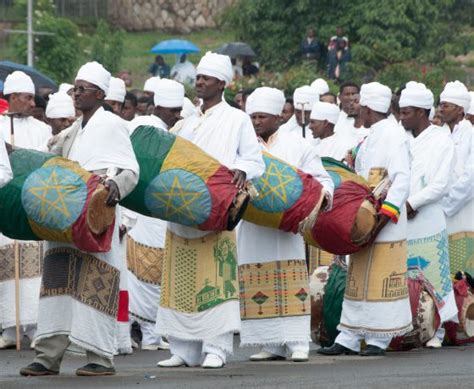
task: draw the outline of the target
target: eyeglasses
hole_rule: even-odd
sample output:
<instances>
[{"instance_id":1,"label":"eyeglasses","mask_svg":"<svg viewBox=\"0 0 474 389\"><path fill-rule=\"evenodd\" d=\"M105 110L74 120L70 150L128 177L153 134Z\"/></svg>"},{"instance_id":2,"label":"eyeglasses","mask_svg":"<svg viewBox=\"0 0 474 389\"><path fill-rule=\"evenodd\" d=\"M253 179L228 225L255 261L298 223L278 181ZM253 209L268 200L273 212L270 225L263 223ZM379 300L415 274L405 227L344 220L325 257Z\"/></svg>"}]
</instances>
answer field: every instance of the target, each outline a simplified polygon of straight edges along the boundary
<instances>
[{"instance_id":1,"label":"eyeglasses","mask_svg":"<svg viewBox=\"0 0 474 389\"><path fill-rule=\"evenodd\" d=\"M94 90L96 91L100 89L92 87L87 87L79 86L73 88L73 93L77 93L81 94L85 92L87 90Z\"/></svg>"}]
</instances>

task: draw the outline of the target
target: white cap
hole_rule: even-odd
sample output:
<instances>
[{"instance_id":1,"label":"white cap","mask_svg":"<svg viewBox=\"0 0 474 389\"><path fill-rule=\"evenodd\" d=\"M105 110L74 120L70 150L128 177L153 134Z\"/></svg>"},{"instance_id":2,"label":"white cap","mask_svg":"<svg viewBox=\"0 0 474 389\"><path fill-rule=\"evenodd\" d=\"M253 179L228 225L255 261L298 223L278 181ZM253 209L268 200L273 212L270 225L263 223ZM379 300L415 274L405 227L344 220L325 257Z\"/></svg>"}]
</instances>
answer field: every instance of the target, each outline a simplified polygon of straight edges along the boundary
<instances>
[{"instance_id":1,"label":"white cap","mask_svg":"<svg viewBox=\"0 0 474 389\"><path fill-rule=\"evenodd\" d=\"M465 113L467 113L470 107L471 100L471 96L468 91L465 85L461 81L456 80L456 81L447 83L443 91L440 96L440 102L446 102L454 104L463 108Z\"/></svg>"},{"instance_id":2,"label":"white cap","mask_svg":"<svg viewBox=\"0 0 474 389\"><path fill-rule=\"evenodd\" d=\"M231 82L233 77L233 73L231 61L229 56L210 52L207 52L201 59L198 65L196 70L196 74L206 75L207 76L214 77L222 81L225 81L225 85L228 86Z\"/></svg>"},{"instance_id":3,"label":"white cap","mask_svg":"<svg viewBox=\"0 0 474 389\"><path fill-rule=\"evenodd\" d=\"M45 113L47 118L53 119L60 118L67 118L75 116L75 110L72 98L67 93L60 91L49 95L49 100L46 109Z\"/></svg>"},{"instance_id":4,"label":"white cap","mask_svg":"<svg viewBox=\"0 0 474 389\"><path fill-rule=\"evenodd\" d=\"M125 99L126 92L126 88L125 83L122 79L114 77L111 77L107 94L105 98L105 100L117 101L118 102L123 103Z\"/></svg>"},{"instance_id":5,"label":"white cap","mask_svg":"<svg viewBox=\"0 0 474 389\"><path fill-rule=\"evenodd\" d=\"M373 82L362 85L360 93L360 105L365 106L377 112L382 113L387 113L390 107L392 95L390 88L384 85L377 82Z\"/></svg>"},{"instance_id":6,"label":"white cap","mask_svg":"<svg viewBox=\"0 0 474 389\"><path fill-rule=\"evenodd\" d=\"M14 93L24 93L35 94L35 87L33 82L30 76L25 73L21 71L14 71L13 73L9 74L6 78L4 82L3 93L4 95L8 95Z\"/></svg>"},{"instance_id":7,"label":"white cap","mask_svg":"<svg viewBox=\"0 0 474 389\"><path fill-rule=\"evenodd\" d=\"M62 83L59 85L58 92L62 92L67 93L72 89L74 88L74 85L67 83Z\"/></svg>"},{"instance_id":8,"label":"white cap","mask_svg":"<svg viewBox=\"0 0 474 389\"><path fill-rule=\"evenodd\" d=\"M316 102L313 106L311 112L310 118L314 120L318 120L322 121L326 120L331 123L334 124L337 122L340 114L340 111L337 105L331 103L323 102Z\"/></svg>"},{"instance_id":9,"label":"white cap","mask_svg":"<svg viewBox=\"0 0 474 389\"><path fill-rule=\"evenodd\" d=\"M86 81L98 87L106 93L107 93L111 76L110 72L108 72L99 62L94 61L85 64L80 68L75 79L75 81L81 80Z\"/></svg>"},{"instance_id":10,"label":"white cap","mask_svg":"<svg viewBox=\"0 0 474 389\"><path fill-rule=\"evenodd\" d=\"M247 99L246 106L246 112L250 115L257 112L262 113L273 115L279 115L282 113L283 107L285 103L285 98L284 93L280 90L275 88L265 87L261 87L256 89ZM250 98L250 105L248 102Z\"/></svg>"},{"instance_id":11,"label":"white cap","mask_svg":"<svg viewBox=\"0 0 474 389\"><path fill-rule=\"evenodd\" d=\"M184 86L180 83L176 81L167 79L161 79L157 81L154 96L154 105L169 108L173 108L182 107L184 99L185 91Z\"/></svg>"},{"instance_id":12,"label":"white cap","mask_svg":"<svg viewBox=\"0 0 474 389\"><path fill-rule=\"evenodd\" d=\"M471 115L474 115L474 92L469 92L469 93L471 97L470 105L469 109L467 113Z\"/></svg>"},{"instance_id":13,"label":"white cap","mask_svg":"<svg viewBox=\"0 0 474 389\"><path fill-rule=\"evenodd\" d=\"M320 95L324 94L329 92L329 86L327 82L323 79L322 78L318 78L311 83L311 87L315 89L319 94Z\"/></svg>"},{"instance_id":14,"label":"white cap","mask_svg":"<svg viewBox=\"0 0 474 389\"><path fill-rule=\"evenodd\" d=\"M311 111L312 107L315 102L319 101L320 96L316 89L308 85L306 85L295 89L293 96L293 101L295 109L301 110L303 109L306 111Z\"/></svg>"},{"instance_id":15,"label":"white cap","mask_svg":"<svg viewBox=\"0 0 474 389\"><path fill-rule=\"evenodd\" d=\"M181 117L184 118L185 118L196 115L197 114L197 110L196 108L189 98L185 97L184 98L183 103L183 107L181 111Z\"/></svg>"},{"instance_id":16,"label":"white cap","mask_svg":"<svg viewBox=\"0 0 474 389\"><path fill-rule=\"evenodd\" d=\"M161 79L160 78L159 76L155 76L147 79L145 82L143 90L147 92L155 93L156 87L157 82Z\"/></svg>"},{"instance_id":17,"label":"white cap","mask_svg":"<svg viewBox=\"0 0 474 389\"><path fill-rule=\"evenodd\" d=\"M434 98L433 94L423 83L419 83L414 81L411 81L406 84L406 88L402 91L399 103L400 108L405 107L416 107L426 109L431 109L434 102Z\"/></svg>"}]
</instances>

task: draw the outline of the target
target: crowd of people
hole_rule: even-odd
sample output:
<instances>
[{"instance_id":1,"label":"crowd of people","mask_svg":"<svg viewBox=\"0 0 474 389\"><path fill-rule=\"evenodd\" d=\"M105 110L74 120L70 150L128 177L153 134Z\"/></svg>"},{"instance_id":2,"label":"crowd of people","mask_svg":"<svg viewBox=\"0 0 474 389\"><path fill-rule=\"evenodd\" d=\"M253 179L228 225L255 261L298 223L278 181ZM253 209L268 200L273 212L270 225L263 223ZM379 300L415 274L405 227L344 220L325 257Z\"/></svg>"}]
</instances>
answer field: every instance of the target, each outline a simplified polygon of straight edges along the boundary
<instances>
[{"instance_id":1,"label":"crowd of people","mask_svg":"<svg viewBox=\"0 0 474 389\"><path fill-rule=\"evenodd\" d=\"M231 102L223 97L235 74L229 56L207 52L195 69L195 102L185 97L184 80L162 79L173 72L158 59L150 70L153 74L138 95L131 93L122 79L113 76L98 62L85 63L78 71L74 84L61 84L57 92L49 94L43 115L34 115L36 89L31 78L21 71L12 72L3 83L0 129L4 141L0 148L0 186L6 186L13 176L8 154L14 147L58 154L103 177L108 193L105 204L116 209L111 251L100 253L80 251L75 245L52 241L15 241L0 234L0 350L16 346L16 324L20 325L20 336L30 338L35 359L19 371L22 376L58 375L66 350L86 353L87 364L77 370L77 376L115 375L114 355L131 353L134 346L146 350L170 349L170 358L158 362L159 367L185 367L222 368L233 351L235 333L240 334L240 347L258 347L260 351L248 357L252 361L288 359L299 362L309 361L311 310L309 306L308 252L303 236L242 221L234 231L207 231L139 214L117 205L136 187L141 170L129 138L140 125L153 126L190 141L231 170L236 188L245 192L248 182L263 175L277 174L275 166L266 166L265 152L312 176L322 187L321 213L336 208L338 183L321 162L323 157L341 161L375 188L385 182L383 199L377 212L372 241L354 255L334 257L348 265L347 282L336 342L317 351L323 355L358 354L362 356L383 356L393 338L402 336L414 329L407 278L423 278L432 295L439 321L435 335L427 343L427 347L442 347L445 323L458 322L458 312L451 274L460 271L464 280L474 268L474 96L461 81L448 82L438 99L423 83L409 81L396 96L389 87L374 81L361 86L352 82L342 83L336 96L323 78L297 88L291 97L276 88L264 87L239 92ZM15 322L14 250L20 250L20 323ZM302 189L281 175L272 188L281 195ZM133 336L138 323L142 336ZM344 50L337 38L334 45Z\"/></svg>"}]
</instances>

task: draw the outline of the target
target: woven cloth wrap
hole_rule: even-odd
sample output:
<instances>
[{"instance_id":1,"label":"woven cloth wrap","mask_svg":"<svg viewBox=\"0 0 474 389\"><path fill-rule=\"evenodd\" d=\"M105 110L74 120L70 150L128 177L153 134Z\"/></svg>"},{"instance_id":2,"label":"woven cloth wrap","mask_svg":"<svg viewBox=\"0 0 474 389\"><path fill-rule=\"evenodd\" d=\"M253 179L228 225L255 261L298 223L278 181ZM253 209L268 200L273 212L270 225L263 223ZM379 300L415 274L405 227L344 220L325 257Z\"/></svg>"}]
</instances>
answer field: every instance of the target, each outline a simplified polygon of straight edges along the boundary
<instances>
[{"instance_id":1,"label":"woven cloth wrap","mask_svg":"<svg viewBox=\"0 0 474 389\"><path fill-rule=\"evenodd\" d=\"M187 226L209 231L222 231L233 228L239 222L239 217L233 218L233 223L229 222L229 211L233 206L239 191L232 182L233 175L231 171L191 142L164 130L150 126L140 126L132 133L131 140L140 168L139 181L133 192L122 201L121 205L138 213Z\"/></svg>"},{"instance_id":2,"label":"woven cloth wrap","mask_svg":"<svg viewBox=\"0 0 474 389\"><path fill-rule=\"evenodd\" d=\"M114 223L115 208L107 208L102 200L106 192L100 181L100 177L83 169L75 162L48 153L18 148L9 155L14 177L6 186L0 189L0 232L13 239L28 240L45 240L72 243L81 250L91 252L106 252L110 250Z\"/></svg>"},{"instance_id":3,"label":"woven cloth wrap","mask_svg":"<svg viewBox=\"0 0 474 389\"><path fill-rule=\"evenodd\" d=\"M333 180L335 187L332 210L320 213L311 230L306 229L304 233L305 241L309 244L320 248L333 254L342 255L352 254L360 250L370 242L371 231L375 226L377 205L365 180L345 165L331 158L324 157L321 161Z\"/></svg>"},{"instance_id":4,"label":"woven cloth wrap","mask_svg":"<svg viewBox=\"0 0 474 389\"><path fill-rule=\"evenodd\" d=\"M294 167L282 160L263 151L263 157L265 164L265 170L262 176L251 181L259 195L251 201L244 214L243 219L252 223L293 233L301 231L303 225L307 224L312 225L319 212L322 201L324 197L322 185L310 175Z\"/></svg>"}]
</instances>

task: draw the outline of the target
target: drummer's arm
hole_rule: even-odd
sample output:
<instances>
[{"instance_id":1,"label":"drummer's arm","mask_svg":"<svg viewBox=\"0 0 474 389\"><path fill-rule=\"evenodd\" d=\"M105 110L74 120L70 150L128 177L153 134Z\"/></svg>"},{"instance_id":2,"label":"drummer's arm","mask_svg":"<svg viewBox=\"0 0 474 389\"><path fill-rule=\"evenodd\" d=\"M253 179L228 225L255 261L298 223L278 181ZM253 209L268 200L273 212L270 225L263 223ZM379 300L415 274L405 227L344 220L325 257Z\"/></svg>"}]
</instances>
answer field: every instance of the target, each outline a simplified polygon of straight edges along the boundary
<instances>
[{"instance_id":1,"label":"drummer's arm","mask_svg":"<svg viewBox=\"0 0 474 389\"><path fill-rule=\"evenodd\" d=\"M122 170L115 176L106 181L113 181L117 186L119 193L119 200L124 199L127 195L131 193L137 184L139 177L137 173L131 170Z\"/></svg>"}]
</instances>

